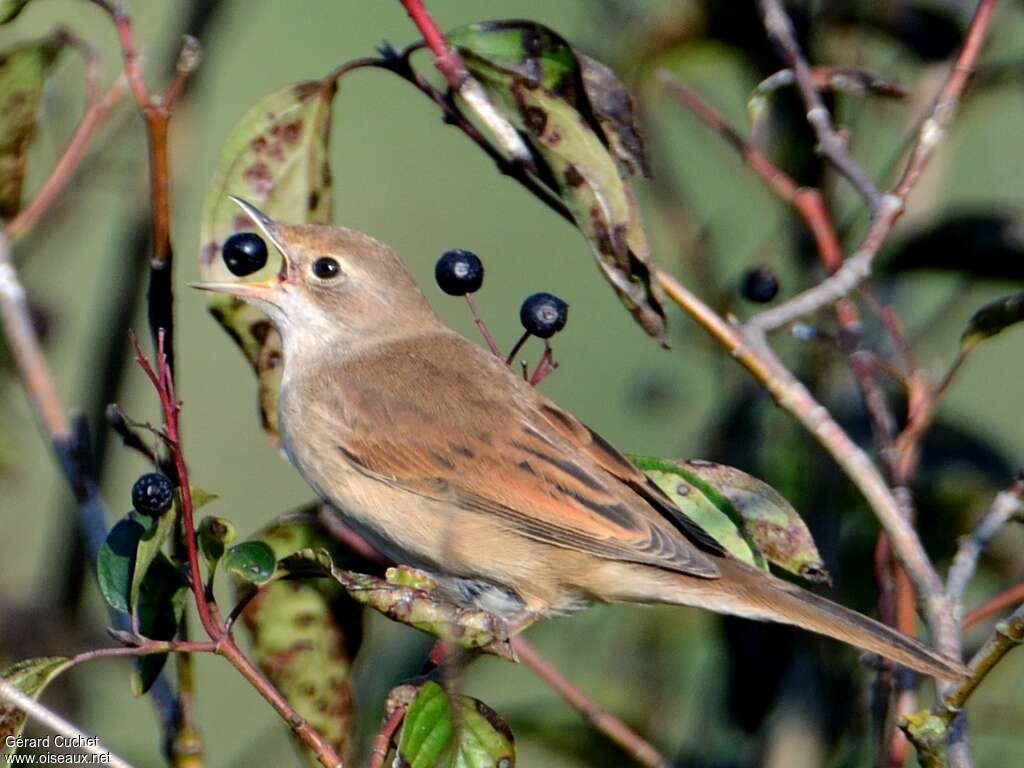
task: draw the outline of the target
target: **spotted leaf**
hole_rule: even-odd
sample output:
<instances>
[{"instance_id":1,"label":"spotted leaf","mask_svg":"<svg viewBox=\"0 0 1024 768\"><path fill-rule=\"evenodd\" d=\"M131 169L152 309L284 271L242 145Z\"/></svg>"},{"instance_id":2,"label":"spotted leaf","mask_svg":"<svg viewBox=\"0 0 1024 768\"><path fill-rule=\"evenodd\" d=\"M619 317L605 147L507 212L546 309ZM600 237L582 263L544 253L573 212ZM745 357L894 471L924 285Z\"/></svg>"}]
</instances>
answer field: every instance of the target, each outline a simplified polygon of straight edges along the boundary
<instances>
[{"instance_id":1,"label":"spotted leaf","mask_svg":"<svg viewBox=\"0 0 1024 768\"><path fill-rule=\"evenodd\" d=\"M678 473L741 526L746 538L767 561L778 567L812 581L830 583L830 577L809 530L800 515L784 497L761 480L730 466L702 460L681 460L670 462Z\"/></svg>"},{"instance_id":2,"label":"spotted leaf","mask_svg":"<svg viewBox=\"0 0 1024 768\"><path fill-rule=\"evenodd\" d=\"M37 698L51 680L72 665L72 660L66 657L40 657L17 662L0 672L0 678L29 696ZM16 739L23 732L26 721L25 713L0 698L0 755L9 755L16 751Z\"/></svg>"},{"instance_id":3,"label":"spotted leaf","mask_svg":"<svg viewBox=\"0 0 1024 768\"><path fill-rule=\"evenodd\" d=\"M361 644L363 608L348 597L338 584L328 578L274 581L261 587L242 615L244 622L251 635L254 660L299 714L343 756L351 751L354 706L351 676L353 660ZM276 559L285 559L303 547L328 546L340 563L347 556L321 526L312 510L282 515L254 537L271 548ZM299 744L309 766L318 765L313 753ZM256 588L246 582L235 581L240 595ZM364 563L352 563L364 569Z\"/></svg>"},{"instance_id":4,"label":"spotted leaf","mask_svg":"<svg viewBox=\"0 0 1024 768\"><path fill-rule=\"evenodd\" d=\"M294 224L329 223L332 217L331 176L327 156L332 103L336 88L333 79L293 85L264 97L239 120L223 146L219 168L209 186L201 218L199 265L203 281L237 281L221 259L221 246L232 233L253 229L253 225L227 196L236 195L251 202L272 217ZM265 314L233 297L211 293L209 310L242 350L259 376L259 406L265 430L278 443L277 401L281 377L281 341ZM246 281L266 279L280 268L280 258L271 258L262 270L246 277Z\"/></svg>"},{"instance_id":5,"label":"spotted leaf","mask_svg":"<svg viewBox=\"0 0 1024 768\"><path fill-rule=\"evenodd\" d=\"M29 149L36 130L43 91L47 76L65 42L64 34L56 33L45 39L20 44L0 53L0 217L8 218L16 214L20 207ZM16 15L20 8L4 8L0 12Z\"/></svg>"},{"instance_id":6,"label":"spotted leaf","mask_svg":"<svg viewBox=\"0 0 1024 768\"><path fill-rule=\"evenodd\" d=\"M663 341L666 316L651 282L649 246L628 177L643 169L643 148L633 115L632 100L610 69L592 59L578 55L562 37L539 24L519 20L470 24L448 33L447 40L456 47L470 72L481 82L495 104L523 134L537 155L539 178L560 196L593 249L597 263L627 309L649 334Z\"/></svg>"}]
</instances>

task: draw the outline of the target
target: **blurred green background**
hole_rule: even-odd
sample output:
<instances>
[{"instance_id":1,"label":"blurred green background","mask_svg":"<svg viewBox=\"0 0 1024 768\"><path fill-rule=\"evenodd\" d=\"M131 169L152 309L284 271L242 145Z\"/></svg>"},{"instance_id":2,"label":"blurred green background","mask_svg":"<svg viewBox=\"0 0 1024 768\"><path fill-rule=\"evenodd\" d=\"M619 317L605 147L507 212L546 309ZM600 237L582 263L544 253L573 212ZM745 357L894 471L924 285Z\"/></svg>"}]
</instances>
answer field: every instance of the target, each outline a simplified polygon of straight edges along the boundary
<instances>
[{"instance_id":1,"label":"blurred green background","mask_svg":"<svg viewBox=\"0 0 1024 768\"><path fill-rule=\"evenodd\" d=\"M596 271L585 239L495 169L423 96L387 72L365 71L345 79L335 103L332 143L336 220L390 242L415 272L442 318L477 339L465 307L433 286L432 263L447 248L466 247L483 257L488 276L477 301L497 337L507 346L518 336L517 307L525 294L546 289L571 303L570 322L554 344L561 369L543 384L545 392L624 450L653 455L715 458L749 468L751 450L769 457L789 443L785 419L754 398L765 425L742 445L727 440L727 413L750 392L749 381L686 317L669 308L672 351L663 351L630 320ZM233 518L243 533L311 497L303 482L264 439L256 415L254 382L248 365L185 283L195 279L200 205L228 130L251 103L283 85L320 76L346 59L369 54L384 39L400 47L418 36L397 2L263 2L222 0L204 31L202 71L173 122L171 148L179 377L185 447L195 483L222 496L213 512ZM744 268L766 262L779 272L785 297L819 273L803 255L792 218L716 136L657 89L650 76L654 64L667 67L702 92L737 125L746 126L745 101L765 62L720 28L749 23L749 4L645 1L433 0L429 6L442 28L489 18L528 18L547 24L593 55L617 66L643 100L655 174L678 187L682 206L668 213L655 198L656 185L642 181L639 191L656 257L719 307L743 316L754 311L735 290ZM570 678L686 765L858 765L871 760L866 693L871 674L861 669L856 689L801 688L826 659L853 669L856 652L817 642L775 693L755 725L743 725L725 685L737 641L723 642L718 618L687 610L603 607L536 627L529 635ZM101 134L67 194L15 253L33 299L52 316L49 357L66 404L95 401L100 359L126 340L104 337L105 315L126 289L125 248L148 192L142 121L127 103ZM68 494L15 380L6 379L0 416L0 658L78 650L103 641L104 614L93 583L86 581L82 636L54 628L52 615L67 591ZM953 210L997 212L1017 227L1016 258L1024 259L1024 157L1019 149L1024 110L1020 78L989 83L972 98L914 196L893 243ZM836 115L853 130L853 150L879 179L947 69L877 29L838 25L813 38L816 59L857 64L912 85L912 99L896 103L840 97ZM511 720L524 766L622 765L626 762L527 670L484 658L471 666L464 686ZM942 408L944 423L969 431L1013 468L1024 456L1020 402L1024 333L1009 332L985 345L958 379ZM274 714L225 663L199 657L199 706L210 766L291 764L293 751ZM884 284L883 294L898 306L916 338L921 367L937 374L952 357L965 319L982 303L1015 289L982 276L912 271ZM159 765L157 731L149 706L130 697L126 664L99 662L72 673L78 723L138 766ZM980 766L1024 760L1024 654L1008 661L970 704ZM358 665L363 738L375 728L388 685L416 671L427 643L423 636L374 617ZM45 0L0 31L0 49L63 24L101 49L108 82L120 67L114 31L105 15L82 0ZM80 59L65 54L45 97L40 134L31 153L27 194L44 178L77 121L82 99ZM875 525L845 484L836 492L802 463L787 468L799 490L789 493L833 543L873 537ZM138 0L131 5L150 87L161 89L191 3ZM834 354L781 338L779 347L802 371L817 370L817 390L852 419L859 419L848 370ZM1024 61L1024 5L1004 2L984 61L988 65ZM968 604L974 605L1024 574L1019 525L997 540L997 567L985 572ZM946 550L1003 482L994 468L958 518L922 516L921 526ZM128 511L130 483L147 467L135 454L113 447L103 487L114 514ZM815 696L848 696L844 738L819 744ZM157 420L156 402L138 370L131 367L117 400L134 418ZM865 611L874 601L869 562L836 574ZM890 9L906 5L940 8L960 30L973 3L837 3ZM804 168L811 162L773 133L780 157ZM805 737L794 756L776 735L790 725ZM836 184L833 199L839 211L855 210L847 188ZM736 623L727 634L759 637L751 625ZM851 216L853 239L864 224Z\"/></svg>"}]
</instances>

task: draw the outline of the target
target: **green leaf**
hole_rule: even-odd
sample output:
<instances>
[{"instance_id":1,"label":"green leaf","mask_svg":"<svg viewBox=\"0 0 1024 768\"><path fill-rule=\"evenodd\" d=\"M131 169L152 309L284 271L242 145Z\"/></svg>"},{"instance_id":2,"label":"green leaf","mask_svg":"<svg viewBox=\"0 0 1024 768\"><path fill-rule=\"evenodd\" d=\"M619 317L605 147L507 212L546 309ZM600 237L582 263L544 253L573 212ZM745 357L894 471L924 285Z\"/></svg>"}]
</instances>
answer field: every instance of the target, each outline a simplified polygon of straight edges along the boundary
<instances>
[{"instance_id":1,"label":"green leaf","mask_svg":"<svg viewBox=\"0 0 1024 768\"><path fill-rule=\"evenodd\" d=\"M208 492L203 489L193 485L190 488L193 511L200 509L219 498L218 494Z\"/></svg>"},{"instance_id":2,"label":"green leaf","mask_svg":"<svg viewBox=\"0 0 1024 768\"><path fill-rule=\"evenodd\" d=\"M691 519L735 557L750 564L767 569L765 560L743 530L741 516L730 514L730 510L721 508L708 497L700 487L693 484L689 475L673 462L650 457L630 456L631 461L638 467Z\"/></svg>"},{"instance_id":3,"label":"green leaf","mask_svg":"<svg viewBox=\"0 0 1024 768\"><path fill-rule=\"evenodd\" d=\"M18 16L24 8L31 0L0 0L0 24L6 24Z\"/></svg>"},{"instance_id":4,"label":"green leaf","mask_svg":"<svg viewBox=\"0 0 1024 768\"><path fill-rule=\"evenodd\" d=\"M59 674L71 666L72 660L66 657L40 657L17 662L0 672L0 677L27 695L37 699L46 686ZM13 754L16 750L8 745L23 732L26 721L26 714L0 698L0 755Z\"/></svg>"},{"instance_id":5,"label":"green leaf","mask_svg":"<svg viewBox=\"0 0 1024 768\"><path fill-rule=\"evenodd\" d=\"M509 728L491 708L470 696L450 695L437 682L429 681L420 688L407 710L398 744L398 761L410 768L513 768L515 764L514 738Z\"/></svg>"},{"instance_id":6,"label":"green leaf","mask_svg":"<svg viewBox=\"0 0 1024 768\"><path fill-rule=\"evenodd\" d=\"M300 715L343 756L351 751L354 711L351 668L362 639L363 607L348 598L339 585L331 579L277 581L264 585L245 609L242 618L251 635L254 661ZM304 547L339 544L319 524L315 515L308 511L282 515L254 537L269 545L279 560ZM310 766L318 765L314 756L303 746L303 753ZM247 583L241 589L256 589Z\"/></svg>"},{"instance_id":7,"label":"green leaf","mask_svg":"<svg viewBox=\"0 0 1024 768\"><path fill-rule=\"evenodd\" d=\"M225 571L242 580L258 586L267 583L274 575L277 564L273 549L264 542L255 540L249 540L236 545L227 550L223 557L222 564Z\"/></svg>"},{"instance_id":8,"label":"green leaf","mask_svg":"<svg viewBox=\"0 0 1024 768\"><path fill-rule=\"evenodd\" d=\"M236 529L233 523L225 518L214 516L206 516L199 524L197 534L198 544L206 562L211 580L218 563L223 556L226 548L233 542L236 536Z\"/></svg>"},{"instance_id":9,"label":"green leaf","mask_svg":"<svg viewBox=\"0 0 1024 768\"><path fill-rule=\"evenodd\" d=\"M136 515L129 515L116 523L109 532L97 555L97 577L101 593L108 604L117 611L130 612L133 580L132 575L138 545L148 530Z\"/></svg>"},{"instance_id":10,"label":"green leaf","mask_svg":"<svg viewBox=\"0 0 1024 768\"><path fill-rule=\"evenodd\" d=\"M147 574L151 564L160 553L161 546L175 528L179 508L175 505L164 514L155 519L147 516L132 516L141 524L148 526L138 542L133 566L129 602L129 609L133 609L137 605L140 588Z\"/></svg>"},{"instance_id":11,"label":"green leaf","mask_svg":"<svg viewBox=\"0 0 1024 768\"><path fill-rule=\"evenodd\" d=\"M961 349L965 351L972 348L982 341L998 334L1008 327L1024 320L1024 292L1015 295L1004 297L985 305L972 316L965 331L960 340Z\"/></svg>"},{"instance_id":12,"label":"green leaf","mask_svg":"<svg viewBox=\"0 0 1024 768\"><path fill-rule=\"evenodd\" d=\"M280 562L285 571L305 574L318 569L331 575L353 599L382 613L389 618L465 648L478 650L512 660L516 657L509 643L507 623L500 617L476 608L463 608L454 604L437 588L437 584L426 574L415 569L400 567L388 569L385 579L340 568L333 563L329 552L322 548L302 550Z\"/></svg>"},{"instance_id":13,"label":"green leaf","mask_svg":"<svg viewBox=\"0 0 1024 768\"><path fill-rule=\"evenodd\" d=\"M26 171L28 151L35 133L43 90L50 69L64 44L65 37L58 32L46 38L17 45L0 54L0 218L9 218L17 213L21 205L22 188ZM4 21L17 14L20 8L1 11L11 13Z\"/></svg>"},{"instance_id":14,"label":"green leaf","mask_svg":"<svg viewBox=\"0 0 1024 768\"><path fill-rule=\"evenodd\" d=\"M589 241L600 269L628 310L647 333L663 341L666 317L651 282L649 248L637 205L627 179L641 163L642 148L632 115L632 102L608 67L591 60L584 66L566 41L549 29L533 22L507 21L474 24L451 31L447 38L458 50L470 72L481 82L493 102L524 135L545 165L540 179L557 192L569 209L577 225ZM593 93L593 103L583 82L587 80Z\"/></svg>"},{"instance_id":15,"label":"green leaf","mask_svg":"<svg viewBox=\"0 0 1024 768\"><path fill-rule=\"evenodd\" d=\"M248 200L274 218L294 224L329 223L332 219L331 176L328 164L328 144L332 102L336 89L334 80L299 83L270 94L254 105L236 124L223 147L219 167L209 187L201 216L199 267L203 281L238 281L220 259L221 245L233 232L251 230L253 225L227 197L232 194ZM278 442L277 403L281 373L281 340L264 314L236 298L218 294L210 294L209 310L242 350L259 376L259 404L265 430L274 441ZM271 258L264 270L244 279L248 281L267 278L280 269L280 260Z\"/></svg>"},{"instance_id":16,"label":"green leaf","mask_svg":"<svg viewBox=\"0 0 1024 768\"><path fill-rule=\"evenodd\" d=\"M733 519L741 521L741 527L748 541L773 565L812 581L830 583L831 579L808 528L798 513L784 497L764 482L733 467L702 460L672 461L679 473Z\"/></svg>"},{"instance_id":17,"label":"green leaf","mask_svg":"<svg viewBox=\"0 0 1024 768\"><path fill-rule=\"evenodd\" d=\"M188 593L188 585L184 578L165 555L157 553L141 582L136 610L138 615L140 635L156 640L172 640L176 635ZM134 695L139 696L147 692L159 675L167 659L167 654L148 654L135 657L131 677L131 688Z\"/></svg>"}]
</instances>

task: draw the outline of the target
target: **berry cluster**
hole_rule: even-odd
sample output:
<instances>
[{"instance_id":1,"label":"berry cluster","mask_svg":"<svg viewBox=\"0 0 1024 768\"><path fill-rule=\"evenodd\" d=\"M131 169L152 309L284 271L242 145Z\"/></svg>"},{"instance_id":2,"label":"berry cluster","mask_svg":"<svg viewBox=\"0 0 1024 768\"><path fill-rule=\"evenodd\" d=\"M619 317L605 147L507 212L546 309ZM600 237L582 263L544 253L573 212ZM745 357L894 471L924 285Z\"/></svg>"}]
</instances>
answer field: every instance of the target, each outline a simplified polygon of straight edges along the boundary
<instances>
[{"instance_id":1,"label":"berry cluster","mask_svg":"<svg viewBox=\"0 0 1024 768\"><path fill-rule=\"evenodd\" d=\"M556 367L548 340L565 327L568 315L568 304L560 298L547 292L540 292L528 296L521 305L519 316L524 329L524 334L513 348L506 361L510 365L529 337L534 336L545 341L545 352L529 380L531 384L536 384ZM438 285L446 294L465 297L477 322L490 344L492 339L476 310L471 295L481 288L484 275L484 267L478 256L472 252L464 249L453 249L443 253L435 264L435 278ZM497 348L492 344L492 351L499 355Z\"/></svg>"}]
</instances>

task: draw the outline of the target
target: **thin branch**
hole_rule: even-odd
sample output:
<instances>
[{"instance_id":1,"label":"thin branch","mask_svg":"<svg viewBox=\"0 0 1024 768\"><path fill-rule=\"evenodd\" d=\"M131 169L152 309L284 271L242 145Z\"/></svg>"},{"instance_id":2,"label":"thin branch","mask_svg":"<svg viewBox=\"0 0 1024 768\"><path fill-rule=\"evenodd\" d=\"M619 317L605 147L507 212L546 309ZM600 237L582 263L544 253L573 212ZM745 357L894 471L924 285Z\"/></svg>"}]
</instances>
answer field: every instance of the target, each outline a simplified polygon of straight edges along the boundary
<instances>
[{"instance_id":1,"label":"thin branch","mask_svg":"<svg viewBox=\"0 0 1024 768\"><path fill-rule=\"evenodd\" d=\"M880 198L867 233L857 249L831 277L778 306L757 315L752 322L765 332L778 328L829 305L847 295L870 275L874 259L904 209L907 200L931 157L945 135L956 111L959 100L976 65L993 17L995 0L979 0L963 46L918 133L918 137L902 175L891 191ZM761 0L763 6L779 6L777 0Z\"/></svg>"},{"instance_id":2,"label":"thin branch","mask_svg":"<svg viewBox=\"0 0 1024 768\"><path fill-rule=\"evenodd\" d=\"M1012 649L1024 643L1024 605L1005 620L998 623L992 634L968 665L971 675L943 697L942 701L930 711L922 712L902 719L900 725L917 750L921 762L926 766L945 766L947 749L952 750L965 745L962 735L957 732L957 723L962 721L962 711L968 700L984 680Z\"/></svg>"},{"instance_id":3,"label":"thin branch","mask_svg":"<svg viewBox=\"0 0 1024 768\"><path fill-rule=\"evenodd\" d=\"M77 744L84 751L101 757L101 763L119 768L132 768L132 766L106 748L96 743L95 737L90 737L70 722L5 680L0 677L0 699L6 700L10 704L25 712L27 716L35 720L52 731L63 736Z\"/></svg>"},{"instance_id":4,"label":"thin branch","mask_svg":"<svg viewBox=\"0 0 1024 768\"><path fill-rule=\"evenodd\" d=\"M155 346L159 332L165 334L165 349L170 369L174 367L173 276L173 254L170 226L168 128L174 105L183 90L186 80L198 65L201 57L199 42L189 34L185 36L174 76L163 96L151 94L144 82L131 19L119 3L116 7L106 0L90 0L110 15L117 31L122 50L124 74L145 123L148 141L150 192L153 233L153 252L151 258L147 308L151 335Z\"/></svg>"},{"instance_id":5,"label":"thin branch","mask_svg":"<svg viewBox=\"0 0 1024 768\"><path fill-rule=\"evenodd\" d=\"M1001 593L966 615L963 622L963 628L966 630L1007 609L1024 603L1024 583L1016 585Z\"/></svg>"},{"instance_id":6,"label":"thin branch","mask_svg":"<svg viewBox=\"0 0 1024 768\"><path fill-rule=\"evenodd\" d=\"M207 595L199 562L199 554L187 466L181 444L179 420L180 404L176 398L172 373L164 349L164 334L160 330L157 335L157 351L155 368L144 355L135 336L131 337L137 360L156 391L160 401L163 418L163 430L176 471L178 483L181 490L181 523L195 605L203 627L214 644L216 653L226 658L271 705L306 745L313 751L324 768L338 768L343 763L333 748L294 708L281 693L244 654L226 630L218 608L211 595Z\"/></svg>"},{"instance_id":7,"label":"thin branch","mask_svg":"<svg viewBox=\"0 0 1024 768\"><path fill-rule=\"evenodd\" d=\"M992 538L1001 530L1003 526L1024 509L1022 502L1024 495L1024 477L1017 480L1010 488L998 494L987 511L973 531L961 542L947 576L947 592L958 607L966 586L973 576L982 552Z\"/></svg>"},{"instance_id":8,"label":"thin branch","mask_svg":"<svg viewBox=\"0 0 1024 768\"><path fill-rule=\"evenodd\" d=\"M567 679L520 636L515 636L510 640L521 662L530 668L546 683L561 695L563 699L587 719L591 725L621 747L639 763L650 768L670 768L671 764L657 749L617 718L599 706Z\"/></svg>"},{"instance_id":9,"label":"thin branch","mask_svg":"<svg viewBox=\"0 0 1024 768\"><path fill-rule=\"evenodd\" d=\"M374 740L369 764L369 768L383 768L385 760L390 750L390 745L395 733L404 719L407 709L404 705L395 708L385 720Z\"/></svg>"},{"instance_id":10,"label":"thin branch","mask_svg":"<svg viewBox=\"0 0 1024 768\"><path fill-rule=\"evenodd\" d=\"M66 187L83 159L98 128L106 122L124 94L126 79L121 75L102 97L90 103L72 135L61 156L33 198L16 216L6 223L4 231L9 240L14 241L28 233L38 221L50 208Z\"/></svg>"},{"instance_id":11,"label":"thin branch","mask_svg":"<svg viewBox=\"0 0 1024 768\"><path fill-rule=\"evenodd\" d=\"M434 57L434 64L447 81L452 92L457 94L488 129L512 160L529 168L533 167L532 155L516 129L491 101L480 83L470 75L458 54L448 45L422 0L399 0L423 36Z\"/></svg>"},{"instance_id":12,"label":"thin branch","mask_svg":"<svg viewBox=\"0 0 1024 768\"><path fill-rule=\"evenodd\" d=\"M730 324L667 272L659 268L654 271L654 278L667 295L725 347L775 399L778 404L796 418L830 454L865 497L891 540L894 549L913 582L926 618L939 645L955 643L956 629L950 618L942 583L913 527L905 515L900 503L871 459L848 435L802 383L782 364L771 350L759 328L748 323L741 327Z\"/></svg>"},{"instance_id":13,"label":"thin branch","mask_svg":"<svg viewBox=\"0 0 1024 768\"><path fill-rule=\"evenodd\" d=\"M873 215L882 204L880 193L861 167L846 150L845 142L834 128L832 118L821 97L812 71L799 46L790 20L780 0L758 0L765 28L772 41L780 48L787 65L792 71L796 81L796 85L807 109L807 119L814 131L818 140L817 150L850 182L865 201Z\"/></svg>"}]
</instances>

